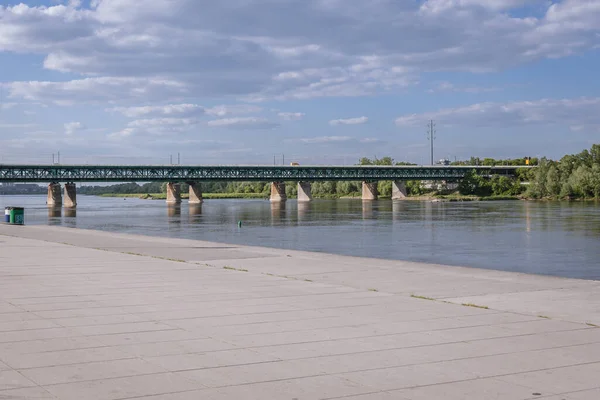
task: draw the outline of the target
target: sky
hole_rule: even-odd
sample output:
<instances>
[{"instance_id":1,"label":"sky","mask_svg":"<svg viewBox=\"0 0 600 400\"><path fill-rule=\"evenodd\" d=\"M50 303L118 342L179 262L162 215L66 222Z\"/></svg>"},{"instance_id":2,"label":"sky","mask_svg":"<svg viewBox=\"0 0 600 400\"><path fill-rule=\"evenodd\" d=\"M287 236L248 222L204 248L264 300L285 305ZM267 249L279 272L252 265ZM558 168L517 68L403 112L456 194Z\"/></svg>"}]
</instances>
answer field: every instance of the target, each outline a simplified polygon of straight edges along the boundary
<instances>
[{"instance_id":1,"label":"sky","mask_svg":"<svg viewBox=\"0 0 600 400\"><path fill-rule=\"evenodd\" d=\"M385 157L421 164L429 164L428 121L435 121L435 159L467 159L472 156L506 158L547 156L556 159L600 142L600 0L154 0L32 0L21 2L0 0L0 164L49 164L59 159L64 164L205 164L289 164L350 165L362 157Z\"/></svg>"}]
</instances>

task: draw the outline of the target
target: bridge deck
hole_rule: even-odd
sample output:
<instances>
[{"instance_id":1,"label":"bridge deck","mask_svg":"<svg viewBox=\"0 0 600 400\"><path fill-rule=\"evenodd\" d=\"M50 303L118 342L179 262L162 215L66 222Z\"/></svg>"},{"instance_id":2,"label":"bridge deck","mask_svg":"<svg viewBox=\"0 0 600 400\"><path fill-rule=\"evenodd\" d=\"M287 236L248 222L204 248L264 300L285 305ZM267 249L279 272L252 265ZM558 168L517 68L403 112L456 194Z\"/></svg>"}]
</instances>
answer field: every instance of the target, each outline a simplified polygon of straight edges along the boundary
<instances>
[{"instance_id":1,"label":"bridge deck","mask_svg":"<svg viewBox=\"0 0 600 400\"><path fill-rule=\"evenodd\" d=\"M143 181L283 181L287 180L306 181L369 180L460 180L469 172L475 170L478 174L491 175L495 174L514 175L519 169L532 167L508 166L110 166L86 165L0 165L0 182L120 182Z\"/></svg>"}]
</instances>

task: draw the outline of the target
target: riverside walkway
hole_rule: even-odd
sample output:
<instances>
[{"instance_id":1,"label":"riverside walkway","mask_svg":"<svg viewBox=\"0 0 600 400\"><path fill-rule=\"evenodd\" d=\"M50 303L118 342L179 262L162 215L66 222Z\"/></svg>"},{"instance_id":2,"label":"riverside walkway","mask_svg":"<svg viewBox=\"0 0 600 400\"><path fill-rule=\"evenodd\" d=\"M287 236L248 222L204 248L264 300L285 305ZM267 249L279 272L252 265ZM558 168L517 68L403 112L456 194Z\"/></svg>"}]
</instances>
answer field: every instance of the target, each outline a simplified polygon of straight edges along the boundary
<instances>
[{"instance_id":1,"label":"riverside walkway","mask_svg":"<svg viewBox=\"0 0 600 400\"><path fill-rule=\"evenodd\" d=\"M55 227L0 225L0 399L53 399L254 400L302 400L325 399L368 400L496 399L597 400L600 396L600 304L600 282L393 261L120 234Z\"/></svg>"}]
</instances>

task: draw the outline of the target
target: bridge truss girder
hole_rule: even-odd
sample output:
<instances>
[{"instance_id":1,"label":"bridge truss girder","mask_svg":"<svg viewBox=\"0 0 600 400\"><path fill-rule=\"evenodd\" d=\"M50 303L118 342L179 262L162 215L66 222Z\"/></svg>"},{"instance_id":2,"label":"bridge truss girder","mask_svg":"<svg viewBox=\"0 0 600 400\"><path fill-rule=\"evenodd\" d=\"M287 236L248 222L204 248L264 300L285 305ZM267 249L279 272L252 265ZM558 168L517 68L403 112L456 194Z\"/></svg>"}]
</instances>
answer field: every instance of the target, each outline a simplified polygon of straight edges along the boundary
<instances>
[{"instance_id":1,"label":"bridge truss girder","mask_svg":"<svg viewBox=\"0 0 600 400\"><path fill-rule=\"evenodd\" d=\"M270 166L101 166L53 165L49 166L37 165L0 165L0 182L147 182L151 181L174 182L217 181L353 181L396 180L434 180L459 181L470 171L474 170L479 174L486 176L495 175L515 175L518 167L445 166Z\"/></svg>"}]
</instances>

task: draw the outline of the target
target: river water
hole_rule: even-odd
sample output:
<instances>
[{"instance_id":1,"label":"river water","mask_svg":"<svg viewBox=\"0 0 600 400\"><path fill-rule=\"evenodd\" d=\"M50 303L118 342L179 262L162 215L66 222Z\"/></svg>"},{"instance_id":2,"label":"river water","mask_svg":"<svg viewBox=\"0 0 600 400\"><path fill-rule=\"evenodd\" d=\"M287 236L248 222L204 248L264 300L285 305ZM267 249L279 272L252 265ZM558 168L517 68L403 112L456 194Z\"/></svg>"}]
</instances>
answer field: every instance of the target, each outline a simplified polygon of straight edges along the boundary
<instances>
[{"instance_id":1,"label":"river water","mask_svg":"<svg viewBox=\"0 0 600 400\"><path fill-rule=\"evenodd\" d=\"M600 205L596 203L542 202L513 201L438 203L410 201L389 201L363 202L359 200L318 200L304 205L290 199L284 206L272 205L267 200L208 200L200 207L190 207L185 203L178 207L167 207L164 201L78 196L77 211L49 209L45 206L45 196L0 196L0 206L24 206L26 224L42 224L148 235L195 239L227 243L313 251L356 256L403 260L589 279L600 279Z\"/></svg>"}]
</instances>

